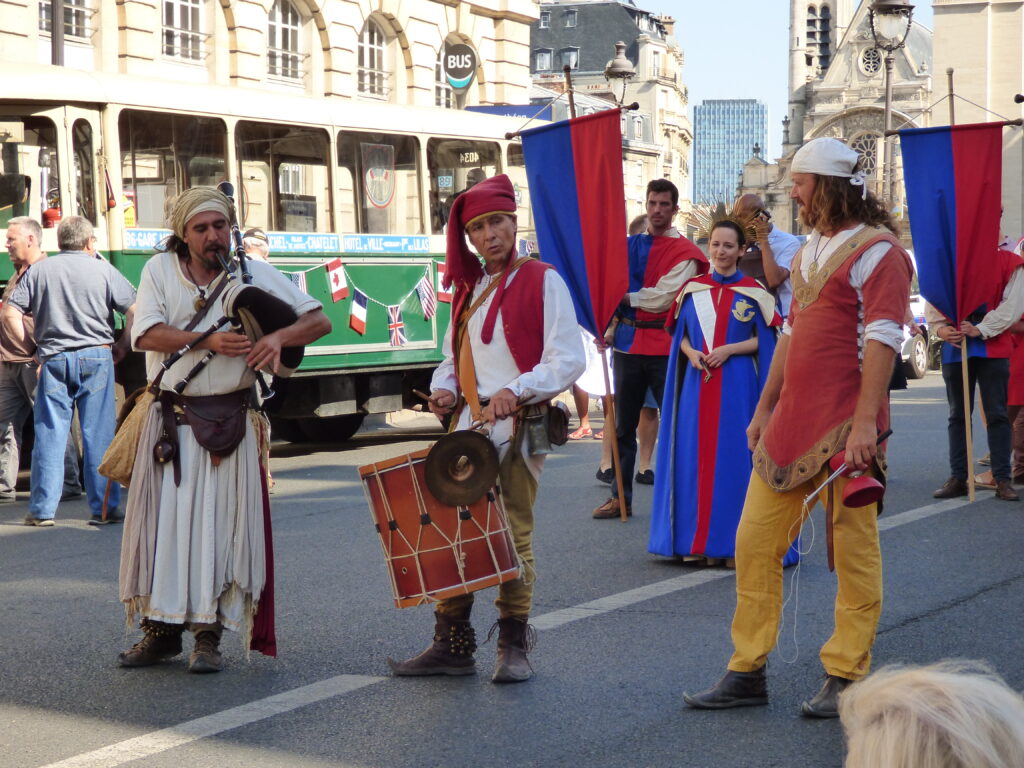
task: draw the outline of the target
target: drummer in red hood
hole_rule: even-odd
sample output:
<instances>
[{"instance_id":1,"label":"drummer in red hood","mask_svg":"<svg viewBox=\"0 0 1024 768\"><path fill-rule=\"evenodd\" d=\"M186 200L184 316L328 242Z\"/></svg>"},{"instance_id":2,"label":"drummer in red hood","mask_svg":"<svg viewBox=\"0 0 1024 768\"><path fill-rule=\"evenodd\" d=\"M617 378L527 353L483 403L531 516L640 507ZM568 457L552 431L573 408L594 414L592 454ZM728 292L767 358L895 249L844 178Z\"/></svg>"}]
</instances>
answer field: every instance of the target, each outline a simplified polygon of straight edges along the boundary
<instances>
[{"instance_id":1,"label":"drummer in red hood","mask_svg":"<svg viewBox=\"0 0 1024 768\"><path fill-rule=\"evenodd\" d=\"M550 399L569 388L585 369L585 356L571 299L565 283L550 266L530 257L517 257L517 222L514 189L508 177L501 175L482 181L458 196L452 206L448 227L444 286L454 286L452 321L443 341L444 359L432 378L430 410L440 417L453 413L454 429L468 429L473 423L485 422L500 458L499 485L523 575L498 587L498 653L493 682L519 682L531 678L528 617L531 609L535 572L532 546L533 508L547 447L537 430L518 428L526 418L547 418ZM475 673L475 633L469 620L474 598L472 593L438 602L433 642L424 652L404 662L388 661L397 676L466 675ZM466 246L467 235L479 258Z\"/></svg>"}]
</instances>

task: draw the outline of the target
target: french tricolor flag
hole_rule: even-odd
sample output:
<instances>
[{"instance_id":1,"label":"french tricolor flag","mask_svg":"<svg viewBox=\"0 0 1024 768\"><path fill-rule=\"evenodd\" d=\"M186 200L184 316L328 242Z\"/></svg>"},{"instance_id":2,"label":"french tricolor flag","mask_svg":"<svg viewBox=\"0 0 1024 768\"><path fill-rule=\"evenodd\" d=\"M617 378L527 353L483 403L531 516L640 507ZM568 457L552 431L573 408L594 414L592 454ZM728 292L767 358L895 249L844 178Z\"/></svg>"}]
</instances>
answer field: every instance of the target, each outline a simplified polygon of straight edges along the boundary
<instances>
[{"instance_id":1,"label":"french tricolor flag","mask_svg":"<svg viewBox=\"0 0 1024 768\"><path fill-rule=\"evenodd\" d=\"M354 289L349 320L349 327L361 335L366 333L367 300L367 296L357 289Z\"/></svg>"},{"instance_id":2,"label":"french tricolor flag","mask_svg":"<svg viewBox=\"0 0 1024 768\"><path fill-rule=\"evenodd\" d=\"M452 303L452 293L450 288L445 289L443 284L445 273L445 265L442 263L437 263L436 297L439 302L448 303Z\"/></svg>"},{"instance_id":3,"label":"french tricolor flag","mask_svg":"<svg viewBox=\"0 0 1024 768\"><path fill-rule=\"evenodd\" d=\"M619 109L615 108L521 132L521 136L541 261L551 263L569 288L579 324L595 336L602 337L617 306L628 289L628 259L622 160L622 141Z\"/></svg>"},{"instance_id":4,"label":"french tricolor flag","mask_svg":"<svg viewBox=\"0 0 1024 768\"><path fill-rule=\"evenodd\" d=\"M927 301L957 325L975 311L998 290L1000 271L995 255L999 242L1003 130L1002 122L903 130L899 131L908 205L921 293Z\"/></svg>"}]
</instances>

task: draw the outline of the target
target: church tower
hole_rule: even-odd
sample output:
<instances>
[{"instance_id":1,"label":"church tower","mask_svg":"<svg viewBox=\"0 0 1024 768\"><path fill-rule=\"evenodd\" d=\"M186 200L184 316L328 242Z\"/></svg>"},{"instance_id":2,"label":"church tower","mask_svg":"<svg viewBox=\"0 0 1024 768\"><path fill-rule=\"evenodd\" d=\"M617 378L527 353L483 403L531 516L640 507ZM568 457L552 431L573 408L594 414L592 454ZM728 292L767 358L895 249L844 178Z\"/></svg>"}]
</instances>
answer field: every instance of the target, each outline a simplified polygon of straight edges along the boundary
<instances>
[{"instance_id":1,"label":"church tower","mask_svg":"<svg viewBox=\"0 0 1024 768\"><path fill-rule=\"evenodd\" d=\"M855 0L790 0L790 11L789 122L784 153L800 145L804 136L804 116L806 112L809 80L817 78L827 70L843 36L846 32L854 16Z\"/></svg>"}]
</instances>

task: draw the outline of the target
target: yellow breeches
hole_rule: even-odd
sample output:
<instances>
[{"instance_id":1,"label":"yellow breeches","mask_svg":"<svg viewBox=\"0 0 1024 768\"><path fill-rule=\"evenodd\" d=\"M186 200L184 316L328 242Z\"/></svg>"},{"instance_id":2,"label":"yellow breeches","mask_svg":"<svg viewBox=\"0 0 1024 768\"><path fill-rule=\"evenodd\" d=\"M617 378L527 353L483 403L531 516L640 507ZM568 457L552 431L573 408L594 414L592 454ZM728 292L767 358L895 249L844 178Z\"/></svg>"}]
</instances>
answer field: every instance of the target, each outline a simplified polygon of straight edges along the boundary
<instances>
[{"instance_id":1,"label":"yellow breeches","mask_svg":"<svg viewBox=\"0 0 1024 768\"><path fill-rule=\"evenodd\" d=\"M816 477L789 491L775 492L756 473L752 473L737 534L736 551L737 606L732 625L733 655L728 665L730 670L748 672L762 667L776 643L782 605L783 580L782 561L785 552L798 534L805 515L803 501L829 474L823 469ZM847 479L841 477L835 482L834 537L835 566L838 584L835 606L835 630L820 652L820 658L828 674L850 679L863 678L870 669L871 652L882 603L882 567L877 524L877 504L851 509L842 505L842 495Z\"/></svg>"}]
</instances>

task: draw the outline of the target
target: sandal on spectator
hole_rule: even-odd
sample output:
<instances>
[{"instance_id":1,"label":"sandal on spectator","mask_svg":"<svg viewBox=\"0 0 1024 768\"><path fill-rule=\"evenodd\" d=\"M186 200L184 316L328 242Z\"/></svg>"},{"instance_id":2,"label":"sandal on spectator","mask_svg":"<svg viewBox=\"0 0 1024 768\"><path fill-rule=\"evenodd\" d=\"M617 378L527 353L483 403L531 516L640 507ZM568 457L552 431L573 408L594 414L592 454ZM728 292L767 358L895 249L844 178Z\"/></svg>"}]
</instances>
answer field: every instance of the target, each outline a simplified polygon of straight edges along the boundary
<instances>
[{"instance_id":1,"label":"sandal on spectator","mask_svg":"<svg viewBox=\"0 0 1024 768\"><path fill-rule=\"evenodd\" d=\"M578 440L591 437L594 435L590 427L581 427L567 436L569 440Z\"/></svg>"}]
</instances>

